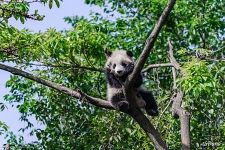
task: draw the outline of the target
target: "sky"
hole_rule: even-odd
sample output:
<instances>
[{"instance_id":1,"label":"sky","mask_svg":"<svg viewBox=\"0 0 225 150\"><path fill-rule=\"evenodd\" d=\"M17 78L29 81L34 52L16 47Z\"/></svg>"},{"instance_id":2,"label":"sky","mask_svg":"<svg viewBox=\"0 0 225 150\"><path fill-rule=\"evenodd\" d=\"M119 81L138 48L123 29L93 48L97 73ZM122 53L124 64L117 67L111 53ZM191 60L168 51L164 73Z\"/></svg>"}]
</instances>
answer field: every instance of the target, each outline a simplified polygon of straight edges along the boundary
<instances>
[{"instance_id":1,"label":"sky","mask_svg":"<svg viewBox=\"0 0 225 150\"><path fill-rule=\"evenodd\" d=\"M48 5L44 6L40 4L32 5L34 6L30 7L32 13L36 9L38 9L38 11L41 15L45 15L45 19L43 21L27 20L25 24L21 24L20 21L11 20L10 23L12 25L18 28L19 29L27 28L37 32L38 31L44 31L49 28L55 28L58 30L68 29L72 27L71 26L63 21L63 18L69 16L73 16L77 15L81 16L85 16L87 17L89 15L90 11L98 11L99 13L100 9L98 7L94 6L90 7L89 5L84 4L83 0L75 0L73 1L65 0L61 3L60 8L57 8L56 6L51 9L49 9Z\"/></svg>"},{"instance_id":2,"label":"sky","mask_svg":"<svg viewBox=\"0 0 225 150\"><path fill-rule=\"evenodd\" d=\"M46 29L51 28L55 28L58 30L70 29L71 25L68 24L63 21L63 18L67 16L73 16L77 15L82 16L86 16L86 18L91 11L96 11L101 13L101 11L98 7L94 6L89 6L83 3L83 0L73 0L75 1L64 0L61 4L60 9L55 6L51 9L48 8L48 5L44 6L39 4L36 4L30 8L31 12L38 8L39 12L39 13L45 15L45 17L43 21L39 21L29 20L24 23L26 24L23 24L19 21L12 19L8 23L19 29L27 28L28 29L35 32L48 30ZM23 133L18 131L20 128L25 126L26 124L22 122L19 121L20 115L17 109L13 107L11 107L11 105L4 102L3 96L8 93L9 93L9 89L5 88L5 84L6 82L10 77L10 73L0 70L0 103L4 103L7 105L8 109L6 109L2 112L0 112L0 120L4 122L9 126L11 131L12 131L18 135L23 135L26 142L34 141L37 138L33 137L30 137L28 133L28 132ZM43 127L43 125L42 125L36 121L34 117L31 117L31 122L37 127ZM2 145L6 143L3 136L0 135L0 150L2 149Z\"/></svg>"}]
</instances>

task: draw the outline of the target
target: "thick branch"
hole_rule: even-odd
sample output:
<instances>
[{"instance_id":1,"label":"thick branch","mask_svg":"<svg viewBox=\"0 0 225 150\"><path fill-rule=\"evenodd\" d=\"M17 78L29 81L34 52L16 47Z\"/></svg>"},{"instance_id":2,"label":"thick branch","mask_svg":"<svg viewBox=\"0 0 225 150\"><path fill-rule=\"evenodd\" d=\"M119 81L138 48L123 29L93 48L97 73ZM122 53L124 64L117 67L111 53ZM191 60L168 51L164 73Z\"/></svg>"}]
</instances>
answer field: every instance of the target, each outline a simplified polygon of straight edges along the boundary
<instances>
[{"instance_id":1,"label":"thick branch","mask_svg":"<svg viewBox=\"0 0 225 150\"><path fill-rule=\"evenodd\" d=\"M174 5L176 0L169 0L167 5L166 7L162 13L159 19L151 33L146 42L146 44L141 54L138 59L134 68L134 70L130 76L129 75L129 79L126 84L126 88L129 89L133 85L136 78L141 71L147 59L156 39L157 38L160 31L165 22L169 15Z\"/></svg>"},{"instance_id":2,"label":"thick branch","mask_svg":"<svg viewBox=\"0 0 225 150\"><path fill-rule=\"evenodd\" d=\"M167 5L163 12L162 13L159 19L151 33L146 42L144 49L138 59L135 66L133 71L126 82L125 81L124 89L124 93L126 98L129 102L130 106L130 110L128 112L140 125L145 132L152 141L157 149L167 149L167 146L160 136L160 134L155 130L153 126L142 112L138 111L137 110L135 102L135 97L134 93L133 88L132 88L136 78L141 71L146 61L159 33L174 5L176 0L169 0Z\"/></svg>"},{"instance_id":3,"label":"thick branch","mask_svg":"<svg viewBox=\"0 0 225 150\"><path fill-rule=\"evenodd\" d=\"M169 51L169 57L170 61L173 65L175 67L172 67L173 81L174 82L173 89L176 93L174 95L171 100L173 102L172 107L172 111L175 116L179 116L180 120L181 128L181 134L182 150L190 150L190 125L189 127L190 121L190 114L185 109L181 107L182 104L183 92L177 89L176 80L177 73L176 75L176 70L181 70L180 66L174 57L173 52L173 47L170 41L168 39Z\"/></svg>"},{"instance_id":4,"label":"thick branch","mask_svg":"<svg viewBox=\"0 0 225 150\"><path fill-rule=\"evenodd\" d=\"M144 115L143 114L140 109L135 108L131 108L127 113L134 118L141 127L145 132L148 137L153 141L155 148L155 149L160 150L166 150L168 149L166 144L162 139L159 132L158 132L150 122L148 118Z\"/></svg>"},{"instance_id":5,"label":"thick branch","mask_svg":"<svg viewBox=\"0 0 225 150\"><path fill-rule=\"evenodd\" d=\"M181 107L182 100L183 96L183 92L179 91L174 95L176 96L172 97L173 104L172 105L172 110L174 114L178 115L180 119L181 129L181 138L182 146L182 150L190 150L190 124L189 126L190 122L190 115L186 110Z\"/></svg>"},{"instance_id":6,"label":"thick branch","mask_svg":"<svg viewBox=\"0 0 225 150\"><path fill-rule=\"evenodd\" d=\"M31 74L16 68L3 64L0 63L0 69L3 70L7 71L15 75L18 75L27 78L36 82L54 89L58 91L73 97L77 99L82 99L96 106L109 109L113 109L112 105L107 101L97 98L89 96L80 91L76 91L68 88L64 86L58 84L44 79L42 79Z\"/></svg>"}]
</instances>

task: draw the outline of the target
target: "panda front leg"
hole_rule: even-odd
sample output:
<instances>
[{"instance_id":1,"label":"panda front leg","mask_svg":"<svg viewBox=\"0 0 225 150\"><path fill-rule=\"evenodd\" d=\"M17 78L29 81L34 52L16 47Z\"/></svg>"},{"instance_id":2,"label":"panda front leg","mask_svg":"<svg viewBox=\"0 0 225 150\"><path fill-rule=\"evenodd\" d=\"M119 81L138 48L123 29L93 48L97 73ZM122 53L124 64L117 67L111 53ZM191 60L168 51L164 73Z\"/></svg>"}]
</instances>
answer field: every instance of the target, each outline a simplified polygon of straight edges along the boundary
<instances>
[{"instance_id":1,"label":"panda front leg","mask_svg":"<svg viewBox=\"0 0 225 150\"><path fill-rule=\"evenodd\" d=\"M155 98L153 96L152 92L145 90L140 90L139 93L142 97L146 103L146 104L145 108L148 115L153 116L157 116L158 114L158 108Z\"/></svg>"}]
</instances>

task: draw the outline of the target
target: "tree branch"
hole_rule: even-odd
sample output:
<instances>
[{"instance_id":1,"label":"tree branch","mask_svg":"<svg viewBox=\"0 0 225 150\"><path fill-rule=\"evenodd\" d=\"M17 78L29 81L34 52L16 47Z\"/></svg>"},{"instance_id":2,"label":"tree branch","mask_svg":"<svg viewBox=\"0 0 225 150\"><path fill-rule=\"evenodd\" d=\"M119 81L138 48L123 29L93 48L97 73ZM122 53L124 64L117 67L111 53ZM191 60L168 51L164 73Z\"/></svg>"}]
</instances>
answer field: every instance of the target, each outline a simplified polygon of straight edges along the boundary
<instances>
[{"instance_id":1,"label":"tree branch","mask_svg":"<svg viewBox=\"0 0 225 150\"><path fill-rule=\"evenodd\" d=\"M162 139L158 131L154 129L153 125L150 122L146 117L141 111L137 111L137 107L135 101L134 89L132 88L136 78L141 71L146 61L159 33L174 5L176 0L169 0L157 23L156 24L150 35L146 41L146 44L142 52L137 61L133 71L125 83L124 88L124 94L130 105L130 108L127 113L133 117L139 124L145 132L149 138L153 141L154 144L156 149L168 149L166 144Z\"/></svg>"},{"instance_id":2,"label":"tree branch","mask_svg":"<svg viewBox=\"0 0 225 150\"><path fill-rule=\"evenodd\" d=\"M79 64L75 65L77 64L61 64L63 65L49 64L50 63L46 64L42 64L44 63L39 64L33 63L29 63L29 65L36 66L50 67L57 68L69 68L74 69L72 68L79 69L94 71L99 72L104 72L104 69L100 69L92 67L77 65Z\"/></svg>"},{"instance_id":3,"label":"tree branch","mask_svg":"<svg viewBox=\"0 0 225 150\"><path fill-rule=\"evenodd\" d=\"M159 132L154 127L149 120L143 113L142 111L137 108L134 107L128 110L130 111L126 112L131 116L132 116L132 118L136 120L136 121L145 132L146 134L152 141L154 143L155 149L160 150L166 150L168 149L166 144L162 139Z\"/></svg>"},{"instance_id":4,"label":"tree branch","mask_svg":"<svg viewBox=\"0 0 225 150\"><path fill-rule=\"evenodd\" d=\"M138 109L135 103L135 99L134 99L136 95L134 95L134 89L132 88L136 78L141 71L147 59L150 52L159 33L164 23L172 9L175 3L175 0L169 0L168 4L167 5L159 19L150 35L147 40L144 49L138 59L135 66L133 71L125 83L124 88L124 94L126 98L129 102L130 106L129 110L126 113L133 117L138 123L145 132L148 137L152 140L154 144L156 149L168 149L166 143L161 139L160 134L154 127L150 122L146 116Z\"/></svg>"},{"instance_id":5,"label":"tree branch","mask_svg":"<svg viewBox=\"0 0 225 150\"><path fill-rule=\"evenodd\" d=\"M153 68L167 67L174 67L172 63L165 63L161 64L151 64L147 66L147 67L142 70L142 73L144 73L148 71Z\"/></svg>"},{"instance_id":6,"label":"tree branch","mask_svg":"<svg viewBox=\"0 0 225 150\"><path fill-rule=\"evenodd\" d=\"M150 52L153 47L154 43L156 40L161 29L164 24L170 13L171 12L176 0L169 0L166 7L165 8L160 17L154 28L151 33L146 42L146 44L141 54L137 60L136 64L132 73L129 77L128 81L126 83L126 88L129 89L133 85L136 78L141 71L148 57Z\"/></svg>"},{"instance_id":7,"label":"tree branch","mask_svg":"<svg viewBox=\"0 0 225 150\"><path fill-rule=\"evenodd\" d=\"M9 46L5 48L0 49L0 53L1 52L9 56L11 56L18 57L18 53L17 55L18 50L14 45L10 45L12 46Z\"/></svg>"},{"instance_id":8,"label":"tree branch","mask_svg":"<svg viewBox=\"0 0 225 150\"><path fill-rule=\"evenodd\" d=\"M172 98L173 103L172 106L172 110L174 114L178 115L180 119L181 131L181 138L182 146L182 150L190 150L190 124L189 126L190 122L190 116L189 112L188 112L184 109L181 107L183 95L183 92L179 90Z\"/></svg>"},{"instance_id":9,"label":"tree branch","mask_svg":"<svg viewBox=\"0 0 225 150\"><path fill-rule=\"evenodd\" d=\"M172 97L171 100L173 102L172 107L172 112L174 115L175 116L179 116L180 120L181 128L181 136L182 150L190 150L190 114L185 109L181 107L182 103L183 93L182 91L177 89L176 80L176 75L177 77L176 70L181 70L180 66L174 57L173 52L173 47L170 41L171 40L168 40L169 50L169 57L171 64L173 64L174 67L172 67L173 81L174 82L173 89L175 92Z\"/></svg>"},{"instance_id":10,"label":"tree branch","mask_svg":"<svg viewBox=\"0 0 225 150\"><path fill-rule=\"evenodd\" d=\"M16 9L11 9L3 7L0 7L0 11L1 9L4 13L4 11L10 13L11 15L16 14L18 14L25 17L25 18L33 20L40 20L40 18L37 18L39 17L35 14L28 14L27 12L25 13Z\"/></svg>"},{"instance_id":11,"label":"tree branch","mask_svg":"<svg viewBox=\"0 0 225 150\"><path fill-rule=\"evenodd\" d=\"M177 89L176 82L176 69L179 70L180 70L180 65L179 65L174 57L173 52L173 47L170 41L171 40L168 40L169 50L169 57L171 64L173 64L172 70L173 82L173 90L176 90Z\"/></svg>"},{"instance_id":12,"label":"tree branch","mask_svg":"<svg viewBox=\"0 0 225 150\"><path fill-rule=\"evenodd\" d=\"M4 70L11 73L15 75L18 75L34 81L41 84L54 89L65 94L73 97L77 99L81 99L87 101L87 102L99 107L110 109L114 109L111 104L110 102L97 98L89 96L79 90L76 90L76 91L66 87L50 81L43 79L40 78L33 75L29 73L13 67L3 64L0 63L0 69Z\"/></svg>"},{"instance_id":13,"label":"tree branch","mask_svg":"<svg viewBox=\"0 0 225 150\"><path fill-rule=\"evenodd\" d=\"M173 67L177 70L180 70L181 69L179 64L176 60L173 53L173 47L170 41L171 40L168 40L169 50L169 58L172 65L173 63Z\"/></svg>"}]
</instances>

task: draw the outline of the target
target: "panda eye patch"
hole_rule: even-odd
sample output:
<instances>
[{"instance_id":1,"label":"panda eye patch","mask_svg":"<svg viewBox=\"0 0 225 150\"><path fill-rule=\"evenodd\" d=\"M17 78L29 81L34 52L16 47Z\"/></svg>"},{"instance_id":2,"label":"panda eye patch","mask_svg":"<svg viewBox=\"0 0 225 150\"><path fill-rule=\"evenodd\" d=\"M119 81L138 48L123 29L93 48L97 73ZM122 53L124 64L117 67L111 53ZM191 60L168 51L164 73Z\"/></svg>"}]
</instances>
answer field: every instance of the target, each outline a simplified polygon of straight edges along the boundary
<instances>
[{"instance_id":1,"label":"panda eye patch","mask_svg":"<svg viewBox=\"0 0 225 150\"><path fill-rule=\"evenodd\" d=\"M127 67L127 64L126 63L122 63L123 68L124 67Z\"/></svg>"},{"instance_id":2,"label":"panda eye patch","mask_svg":"<svg viewBox=\"0 0 225 150\"><path fill-rule=\"evenodd\" d=\"M115 69L116 65L115 63L113 66L113 69Z\"/></svg>"}]
</instances>

